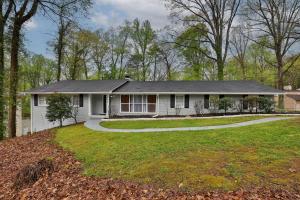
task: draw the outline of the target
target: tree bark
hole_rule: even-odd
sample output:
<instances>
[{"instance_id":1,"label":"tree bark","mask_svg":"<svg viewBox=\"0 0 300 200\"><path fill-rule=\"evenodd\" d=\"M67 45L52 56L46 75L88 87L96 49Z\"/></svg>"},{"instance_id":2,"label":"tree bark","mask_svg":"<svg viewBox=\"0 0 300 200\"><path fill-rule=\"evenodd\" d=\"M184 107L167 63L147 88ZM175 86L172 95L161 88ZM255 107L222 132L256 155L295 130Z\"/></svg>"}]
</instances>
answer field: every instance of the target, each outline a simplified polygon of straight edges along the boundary
<instances>
[{"instance_id":1,"label":"tree bark","mask_svg":"<svg viewBox=\"0 0 300 200\"><path fill-rule=\"evenodd\" d=\"M16 119L17 101L17 97L18 77L18 72L19 68L18 61L18 54L20 46L20 36L21 26L19 22L15 21L14 23L12 35L11 50L11 66L10 70L9 93L9 114L8 131L9 137L16 137Z\"/></svg>"},{"instance_id":2,"label":"tree bark","mask_svg":"<svg viewBox=\"0 0 300 200\"><path fill-rule=\"evenodd\" d=\"M4 136L5 127L4 126L4 25L3 20L0 20L0 140L3 140Z\"/></svg>"},{"instance_id":3,"label":"tree bark","mask_svg":"<svg viewBox=\"0 0 300 200\"><path fill-rule=\"evenodd\" d=\"M59 34L57 51L57 78L56 76L58 83L61 79L61 68L63 53L63 46L64 32L62 27L61 27L58 33Z\"/></svg>"},{"instance_id":4,"label":"tree bark","mask_svg":"<svg viewBox=\"0 0 300 200\"><path fill-rule=\"evenodd\" d=\"M35 14L37 10L39 4L39 0L35 0L33 1L30 9L26 12L28 4L29 4L29 0L24 0L22 5L19 7L19 11L16 11L16 6L14 7L15 12L13 20L13 28L11 40L11 59L9 87L9 105L8 130L9 128L8 133L10 137L15 137L16 135L16 120L17 100L18 78L19 65L18 54L19 56L20 44L20 38L22 25L27 21L31 19Z\"/></svg>"},{"instance_id":5,"label":"tree bark","mask_svg":"<svg viewBox=\"0 0 300 200\"><path fill-rule=\"evenodd\" d=\"M5 11L4 13L3 10L3 6L4 2L1 0L0 5L0 140L4 139L5 130L4 121L4 114L5 110L4 103L5 105L4 98L4 79L5 71L4 73L5 67L5 63L4 58L5 60L4 53L5 49L4 40L4 34L6 23L8 19L12 9L13 4L11 1Z\"/></svg>"},{"instance_id":6,"label":"tree bark","mask_svg":"<svg viewBox=\"0 0 300 200\"><path fill-rule=\"evenodd\" d=\"M218 58L217 60L218 72L218 80L224 80L224 63L222 58Z\"/></svg>"},{"instance_id":7,"label":"tree bark","mask_svg":"<svg viewBox=\"0 0 300 200\"><path fill-rule=\"evenodd\" d=\"M283 64L283 58L280 53L276 53L277 63L277 89L282 90L284 89L284 81ZM279 109L283 109L284 107L284 97L283 95L279 95L278 101L278 105Z\"/></svg>"}]
</instances>

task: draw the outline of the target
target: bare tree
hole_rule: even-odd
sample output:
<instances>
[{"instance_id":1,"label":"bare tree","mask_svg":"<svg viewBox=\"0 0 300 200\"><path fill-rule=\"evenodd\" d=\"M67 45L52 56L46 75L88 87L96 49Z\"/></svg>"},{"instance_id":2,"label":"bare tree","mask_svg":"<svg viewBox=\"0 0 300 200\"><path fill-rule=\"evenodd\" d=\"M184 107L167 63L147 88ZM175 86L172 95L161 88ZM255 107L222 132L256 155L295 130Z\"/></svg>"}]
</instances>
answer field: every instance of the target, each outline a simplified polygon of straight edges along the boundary
<instances>
[{"instance_id":1,"label":"bare tree","mask_svg":"<svg viewBox=\"0 0 300 200\"><path fill-rule=\"evenodd\" d=\"M245 80L247 79L247 71L246 54L249 42L250 41L249 36L249 31L248 31L246 26L238 26L233 28L230 41L231 47L231 52L239 64L242 71L242 75L244 81Z\"/></svg>"},{"instance_id":2,"label":"bare tree","mask_svg":"<svg viewBox=\"0 0 300 200\"><path fill-rule=\"evenodd\" d=\"M108 53L109 49L108 38L107 34L100 30L95 32L95 39L92 45L92 60L96 66L97 70L97 77L99 80L103 79L103 75L104 63Z\"/></svg>"},{"instance_id":3,"label":"bare tree","mask_svg":"<svg viewBox=\"0 0 300 200\"><path fill-rule=\"evenodd\" d=\"M60 6L58 14L59 21L58 19L58 31L56 40L54 46L54 50L56 54L57 58L57 73L56 77L57 81L60 81L61 79L62 65L64 56L65 44L66 46L65 36L66 36L68 31L72 24L72 21L70 20L66 20L64 16L64 10L65 10L63 6Z\"/></svg>"},{"instance_id":4,"label":"bare tree","mask_svg":"<svg viewBox=\"0 0 300 200\"><path fill-rule=\"evenodd\" d=\"M147 77L147 71L148 73L150 63L149 62L149 49L155 37L155 33L151 26L150 22L147 20L142 23L137 19L135 19L132 25L132 32L131 37L133 41L134 44L135 54L139 56L140 58L142 71L141 74L141 80L146 81Z\"/></svg>"},{"instance_id":5,"label":"bare tree","mask_svg":"<svg viewBox=\"0 0 300 200\"><path fill-rule=\"evenodd\" d=\"M286 62L286 58L292 54L293 47L300 41L300 1L292 1L284 0L280 1L270 0L248 0L247 6L248 8L248 19L250 23L252 30L259 34L258 37L268 37L268 42L263 44L268 48L273 50L276 56L276 62L275 66L277 70L277 89L283 89L284 83L284 77L287 72L292 68L297 60L300 56L298 53L297 56L293 56L293 61ZM281 106L284 100L281 96L280 101Z\"/></svg>"},{"instance_id":6,"label":"bare tree","mask_svg":"<svg viewBox=\"0 0 300 200\"><path fill-rule=\"evenodd\" d=\"M240 5L240 0L165 0L171 4L171 8L174 16L178 17L179 20L192 27L202 23L207 27L208 34L201 42L209 44L214 53L214 55L207 54L204 50L202 53L212 60L217 63L218 73L218 79L223 81L224 77L224 68L228 52L230 33L232 25L237 13L238 9ZM203 32L203 29L198 31Z\"/></svg>"},{"instance_id":7,"label":"bare tree","mask_svg":"<svg viewBox=\"0 0 300 200\"><path fill-rule=\"evenodd\" d=\"M58 19L54 21L57 21L57 35L51 45L52 46L54 47L54 51L56 55L57 59L57 73L56 77L57 81L61 81L62 66L64 59L65 50L67 43L66 45L66 40L65 38L69 31L71 31L72 25L73 27L76 23L76 16L79 15L84 15L88 12L87 11L91 4L91 0L66 0L58 3L55 9L54 8L55 15Z\"/></svg>"}]
</instances>

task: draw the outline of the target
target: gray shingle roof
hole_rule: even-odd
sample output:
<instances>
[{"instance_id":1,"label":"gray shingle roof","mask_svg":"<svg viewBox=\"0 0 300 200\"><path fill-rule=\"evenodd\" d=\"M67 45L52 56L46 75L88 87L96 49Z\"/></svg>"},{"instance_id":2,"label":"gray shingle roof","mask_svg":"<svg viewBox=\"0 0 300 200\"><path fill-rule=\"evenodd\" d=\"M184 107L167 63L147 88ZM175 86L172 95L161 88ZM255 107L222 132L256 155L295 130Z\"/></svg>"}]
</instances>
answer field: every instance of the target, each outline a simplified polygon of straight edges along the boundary
<instances>
[{"instance_id":1,"label":"gray shingle roof","mask_svg":"<svg viewBox=\"0 0 300 200\"><path fill-rule=\"evenodd\" d=\"M275 89L271 87L260 84L254 81L165 81L149 82L145 82L131 81L116 90L115 89L115 93L202 93L211 94L215 93L220 94L278 94L282 93L282 91Z\"/></svg>"},{"instance_id":2,"label":"gray shingle roof","mask_svg":"<svg viewBox=\"0 0 300 200\"><path fill-rule=\"evenodd\" d=\"M67 81L62 81L58 82L45 86L27 91L26 93L34 94L53 93L109 93L121 86L127 82L126 80L73 80L65 80Z\"/></svg>"},{"instance_id":3,"label":"gray shingle roof","mask_svg":"<svg viewBox=\"0 0 300 200\"><path fill-rule=\"evenodd\" d=\"M122 93L130 93L134 94L139 93L149 93L153 94L160 93L174 93L191 94L195 93L210 94L279 94L283 93L282 91L275 89L271 87L260 84L254 81L167 81L145 82L137 81L117 80L105 80L85 81L87 80L79 81L68 80L55 83L35 89L30 90L25 93L32 94L63 93L108 93L112 92L121 94Z\"/></svg>"}]
</instances>

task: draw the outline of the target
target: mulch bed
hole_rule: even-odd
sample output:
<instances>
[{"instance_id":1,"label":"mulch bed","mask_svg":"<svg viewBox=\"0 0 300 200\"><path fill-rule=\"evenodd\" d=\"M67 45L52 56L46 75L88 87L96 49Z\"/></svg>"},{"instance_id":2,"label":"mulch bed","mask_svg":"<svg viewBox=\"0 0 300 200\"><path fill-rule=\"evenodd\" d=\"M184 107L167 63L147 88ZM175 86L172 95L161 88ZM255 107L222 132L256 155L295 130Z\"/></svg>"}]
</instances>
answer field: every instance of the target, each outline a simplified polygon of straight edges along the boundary
<instances>
[{"instance_id":1,"label":"mulch bed","mask_svg":"<svg viewBox=\"0 0 300 200\"><path fill-rule=\"evenodd\" d=\"M173 189L162 189L149 185L142 185L119 180L107 179L92 177L87 177L82 174L81 163L74 158L71 153L65 151L53 143L53 134L49 132L45 132L19 138L7 140L0 143L0 199L291 199L293 200L300 199L300 191L289 191L281 189L273 190L261 188L257 188L250 190L243 190L228 192L222 192L188 193L181 192ZM45 159L50 160L53 164L54 168L51 173L45 173L35 182L19 189L16 189L15 182L17 174L24 169L37 165L40 161Z\"/></svg>"}]
</instances>

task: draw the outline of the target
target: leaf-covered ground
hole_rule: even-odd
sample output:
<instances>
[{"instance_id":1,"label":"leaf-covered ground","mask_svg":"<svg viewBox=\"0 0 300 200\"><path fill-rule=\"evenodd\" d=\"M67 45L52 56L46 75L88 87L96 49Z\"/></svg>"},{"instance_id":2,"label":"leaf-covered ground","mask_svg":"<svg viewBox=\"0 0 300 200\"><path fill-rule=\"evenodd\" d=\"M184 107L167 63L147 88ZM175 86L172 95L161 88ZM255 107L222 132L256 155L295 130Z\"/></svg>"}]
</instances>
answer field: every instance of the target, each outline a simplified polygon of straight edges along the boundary
<instances>
[{"instance_id":1,"label":"leaf-covered ground","mask_svg":"<svg viewBox=\"0 0 300 200\"><path fill-rule=\"evenodd\" d=\"M53 133L41 133L33 135L9 140L0 143L0 199L260 199L300 199L300 192L295 188L291 188L287 190L279 187L271 189L269 188L254 188L246 190L242 188L232 191L225 192L211 191L189 193L181 192L176 189L161 189L155 186L138 184L131 182L106 178L88 177L83 175L81 163L74 158L71 153L65 151L53 143ZM52 160L54 164L54 172L50 175L45 175L32 185L19 191L13 189L13 184L17 173L27 165L35 163L44 158Z\"/></svg>"}]
</instances>

